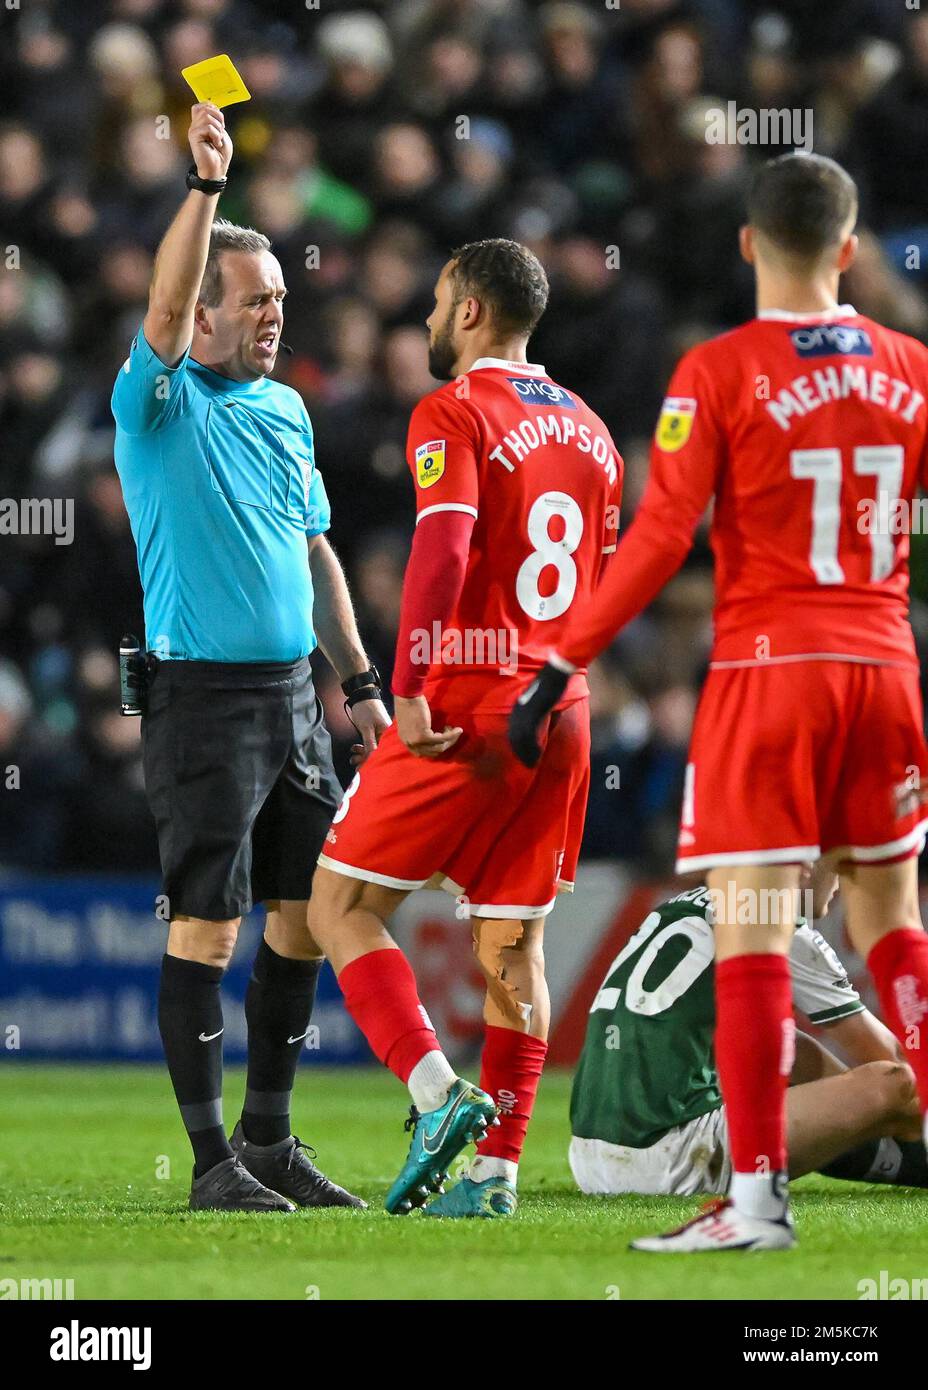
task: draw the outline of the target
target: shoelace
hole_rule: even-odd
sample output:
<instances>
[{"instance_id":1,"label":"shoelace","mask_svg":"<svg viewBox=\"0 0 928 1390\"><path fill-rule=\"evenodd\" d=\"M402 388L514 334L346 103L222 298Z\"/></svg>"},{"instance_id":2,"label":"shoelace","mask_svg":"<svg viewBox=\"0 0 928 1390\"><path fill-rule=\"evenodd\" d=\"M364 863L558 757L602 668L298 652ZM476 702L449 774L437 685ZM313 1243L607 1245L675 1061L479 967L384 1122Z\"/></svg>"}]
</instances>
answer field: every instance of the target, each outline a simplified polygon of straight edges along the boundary
<instances>
[{"instance_id":1,"label":"shoelace","mask_svg":"<svg viewBox=\"0 0 928 1390\"><path fill-rule=\"evenodd\" d=\"M404 1122L404 1133L413 1130L421 1117L421 1115L415 1105L410 1107L409 1115Z\"/></svg>"},{"instance_id":2,"label":"shoelace","mask_svg":"<svg viewBox=\"0 0 928 1390\"><path fill-rule=\"evenodd\" d=\"M315 1169L315 1161L317 1157L317 1152L313 1147L298 1138L298 1136L294 1136L294 1143L291 1149L288 1161L288 1171L292 1166L298 1152L301 1150L307 1154L310 1165Z\"/></svg>"},{"instance_id":3,"label":"shoelace","mask_svg":"<svg viewBox=\"0 0 928 1390\"><path fill-rule=\"evenodd\" d=\"M702 1203L697 1214L687 1220L678 1227L669 1232L669 1236L674 1236L680 1234L709 1216L716 1216L730 1205L730 1201L728 1197L717 1196Z\"/></svg>"},{"instance_id":4,"label":"shoelace","mask_svg":"<svg viewBox=\"0 0 928 1390\"><path fill-rule=\"evenodd\" d=\"M243 1165L237 1158L235 1163L224 1176L219 1188L223 1192L227 1191L233 1182L244 1183L246 1190L250 1193L257 1189L260 1185L250 1172Z\"/></svg>"}]
</instances>

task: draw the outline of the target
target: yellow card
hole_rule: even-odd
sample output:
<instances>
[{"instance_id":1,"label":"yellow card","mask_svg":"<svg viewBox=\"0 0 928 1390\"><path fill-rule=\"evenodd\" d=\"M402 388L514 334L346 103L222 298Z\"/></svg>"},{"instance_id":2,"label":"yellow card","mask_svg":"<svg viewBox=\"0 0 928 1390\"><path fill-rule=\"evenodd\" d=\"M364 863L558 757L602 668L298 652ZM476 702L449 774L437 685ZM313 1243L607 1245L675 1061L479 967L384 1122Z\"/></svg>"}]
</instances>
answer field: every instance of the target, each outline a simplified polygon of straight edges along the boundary
<instances>
[{"instance_id":1,"label":"yellow card","mask_svg":"<svg viewBox=\"0 0 928 1390\"><path fill-rule=\"evenodd\" d=\"M181 73L200 102L211 102L220 108L250 99L250 94L236 68L227 54L221 54L184 68Z\"/></svg>"}]
</instances>

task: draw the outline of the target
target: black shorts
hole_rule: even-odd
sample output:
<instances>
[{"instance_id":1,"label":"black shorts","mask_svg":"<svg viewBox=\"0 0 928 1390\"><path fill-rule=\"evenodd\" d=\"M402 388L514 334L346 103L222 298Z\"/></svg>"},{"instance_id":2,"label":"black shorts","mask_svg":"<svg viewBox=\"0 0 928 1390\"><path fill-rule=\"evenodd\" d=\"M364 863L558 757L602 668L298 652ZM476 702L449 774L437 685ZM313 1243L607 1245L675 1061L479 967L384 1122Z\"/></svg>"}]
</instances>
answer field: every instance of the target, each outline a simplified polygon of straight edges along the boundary
<instances>
[{"instance_id":1,"label":"black shorts","mask_svg":"<svg viewBox=\"0 0 928 1390\"><path fill-rule=\"evenodd\" d=\"M142 732L146 792L157 826L163 881L172 917L182 915L220 921L245 915L257 901L309 898L314 865L343 792L332 765L331 743L313 685L308 658L296 662L247 664L182 661L153 662Z\"/></svg>"}]
</instances>

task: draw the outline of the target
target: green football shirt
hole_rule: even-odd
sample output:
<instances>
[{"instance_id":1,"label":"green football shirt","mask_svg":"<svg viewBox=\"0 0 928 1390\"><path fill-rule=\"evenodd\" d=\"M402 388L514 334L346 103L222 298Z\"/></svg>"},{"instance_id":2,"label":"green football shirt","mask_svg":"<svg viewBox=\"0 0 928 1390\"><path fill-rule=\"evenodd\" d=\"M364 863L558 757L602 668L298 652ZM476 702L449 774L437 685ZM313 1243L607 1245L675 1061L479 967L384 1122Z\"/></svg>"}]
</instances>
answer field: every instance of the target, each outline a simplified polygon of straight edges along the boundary
<instances>
[{"instance_id":1,"label":"green football shirt","mask_svg":"<svg viewBox=\"0 0 928 1390\"><path fill-rule=\"evenodd\" d=\"M682 893L653 910L614 960L591 1006L584 1046L571 1093L572 1135L638 1148L649 1147L670 1130L722 1105L713 1045L715 1017L713 932L707 916L711 898L702 886ZM863 1010L864 1006L833 949L820 933L802 921L794 934L790 955L794 1005L815 1023L827 1023Z\"/></svg>"}]
</instances>

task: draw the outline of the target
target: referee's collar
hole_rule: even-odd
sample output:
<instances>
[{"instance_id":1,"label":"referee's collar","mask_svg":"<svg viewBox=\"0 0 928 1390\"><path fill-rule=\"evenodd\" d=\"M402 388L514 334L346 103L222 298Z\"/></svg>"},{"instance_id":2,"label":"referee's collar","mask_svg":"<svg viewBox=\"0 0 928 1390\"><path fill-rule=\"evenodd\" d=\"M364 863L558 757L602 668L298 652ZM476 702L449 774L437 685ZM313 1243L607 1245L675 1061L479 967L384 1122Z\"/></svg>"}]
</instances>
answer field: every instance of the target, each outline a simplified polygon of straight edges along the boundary
<instances>
[{"instance_id":1,"label":"referee's collar","mask_svg":"<svg viewBox=\"0 0 928 1390\"><path fill-rule=\"evenodd\" d=\"M493 357L483 357L476 360L467 371L491 368L517 372L525 375L538 376L547 376L544 366L537 364L510 361Z\"/></svg>"},{"instance_id":2,"label":"referee's collar","mask_svg":"<svg viewBox=\"0 0 928 1390\"><path fill-rule=\"evenodd\" d=\"M270 379L266 376L261 376L248 381L240 381L227 377L200 363L191 356L189 360L189 365L197 369L216 389L224 392L251 393L263 383Z\"/></svg>"}]
</instances>

